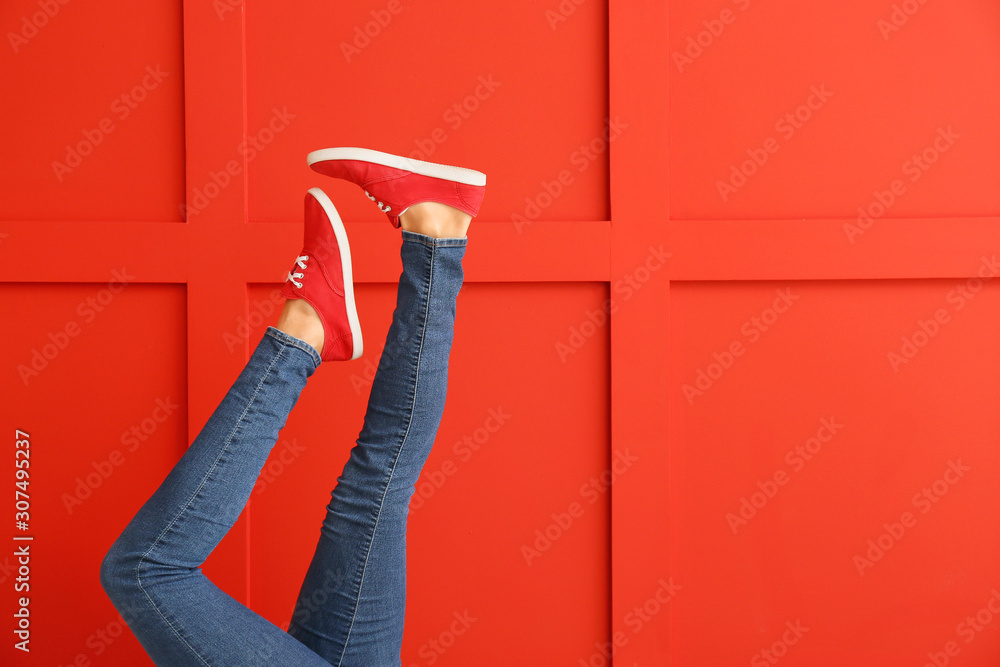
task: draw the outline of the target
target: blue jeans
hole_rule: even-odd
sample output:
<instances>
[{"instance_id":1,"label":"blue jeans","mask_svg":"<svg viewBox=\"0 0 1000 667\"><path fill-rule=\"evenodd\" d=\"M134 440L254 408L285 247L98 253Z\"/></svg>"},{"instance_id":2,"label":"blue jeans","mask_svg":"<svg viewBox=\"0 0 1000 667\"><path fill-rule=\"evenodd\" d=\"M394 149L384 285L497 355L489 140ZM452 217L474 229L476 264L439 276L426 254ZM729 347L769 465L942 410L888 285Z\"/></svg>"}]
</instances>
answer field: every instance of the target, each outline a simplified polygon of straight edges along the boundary
<instances>
[{"instance_id":1,"label":"blue jeans","mask_svg":"<svg viewBox=\"0 0 1000 667\"><path fill-rule=\"evenodd\" d=\"M462 284L466 239L438 239L402 230L402 270L393 319L374 380L362 431L335 486L312 562L307 571L287 633L221 591L201 573L200 566L237 520L286 419L321 358L308 343L269 327L246 366L194 442L111 547L100 568L103 588L157 666L366 667L399 666L405 611L406 525L410 499L434 440L443 411L457 296Z\"/></svg>"}]
</instances>

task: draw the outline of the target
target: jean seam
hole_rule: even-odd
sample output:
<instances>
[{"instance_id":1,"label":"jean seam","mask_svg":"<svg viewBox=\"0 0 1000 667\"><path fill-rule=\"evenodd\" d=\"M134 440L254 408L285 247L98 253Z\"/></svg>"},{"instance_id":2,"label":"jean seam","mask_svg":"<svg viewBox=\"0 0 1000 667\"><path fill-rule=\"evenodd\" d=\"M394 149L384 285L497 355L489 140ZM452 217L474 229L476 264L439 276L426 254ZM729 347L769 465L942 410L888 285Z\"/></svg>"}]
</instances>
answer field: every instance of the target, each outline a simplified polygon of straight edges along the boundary
<instances>
[{"instance_id":1,"label":"jean seam","mask_svg":"<svg viewBox=\"0 0 1000 667\"><path fill-rule=\"evenodd\" d=\"M427 281L427 295L424 307L424 316L420 331L420 335L409 409L409 419L384 488L369 541L354 609L340 658L336 667L341 667L357 615L360 598L372 546L384 505L386 495L391 484L398 461L404 448L412 426L416 402L416 389L420 375L419 371L429 314L432 290L434 279L434 262L436 254L436 247L429 244L431 254L430 263L430 275Z\"/></svg>"},{"instance_id":2,"label":"jean seam","mask_svg":"<svg viewBox=\"0 0 1000 667\"><path fill-rule=\"evenodd\" d=\"M154 542L138 561L135 571L136 580L139 587L152 606L178 639L193 652L196 657L207 667L212 667L201 655L184 637L164 614L143 586L139 571L147 557L161 542L163 538L185 512L189 510L192 502L198 495L206 482L217 466L223 454L232 442L235 434L243 423L246 416L275 365L284 354L285 344L277 353L258 384L246 407L227 438L227 442L220 451L211 467L206 473L198 487L191 496L185 505L163 530Z\"/></svg>"}]
</instances>

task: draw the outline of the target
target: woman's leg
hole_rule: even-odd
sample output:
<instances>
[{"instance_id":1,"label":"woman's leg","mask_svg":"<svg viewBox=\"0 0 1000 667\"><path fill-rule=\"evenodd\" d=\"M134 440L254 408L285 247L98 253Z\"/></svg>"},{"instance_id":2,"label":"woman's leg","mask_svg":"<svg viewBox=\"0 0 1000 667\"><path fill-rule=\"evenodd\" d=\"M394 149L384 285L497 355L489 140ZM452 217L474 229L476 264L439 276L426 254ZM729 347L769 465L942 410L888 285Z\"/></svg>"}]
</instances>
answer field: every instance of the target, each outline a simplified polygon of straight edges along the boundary
<instances>
[{"instance_id":1,"label":"woman's leg","mask_svg":"<svg viewBox=\"0 0 1000 667\"><path fill-rule=\"evenodd\" d=\"M306 575L288 632L337 667L379 667L400 665L406 590L406 528L409 503L422 468L430 452L443 411L457 297L463 282L462 262L467 242L464 234L471 216L461 215L459 225L442 224L440 215L432 215L427 225L419 224L419 213L435 210L435 206L414 207L411 226L404 215L401 254L403 269L398 288L396 308L373 384L362 430L334 490L313 560ZM407 229L437 234L454 234L461 237L439 238Z\"/></svg>"},{"instance_id":2,"label":"woman's leg","mask_svg":"<svg viewBox=\"0 0 1000 667\"><path fill-rule=\"evenodd\" d=\"M197 438L114 544L102 563L101 584L156 665L327 665L309 649L220 590L202 574L200 566L237 519L249 497L259 473L306 381L321 361L312 346L270 327L246 366Z\"/></svg>"},{"instance_id":3,"label":"woman's leg","mask_svg":"<svg viewBox=\"0 0 1000 667\"><path fill-rule=\"evenodd\" d=\"M201 573L201 565L237 520L249 497L261 469L303 388L323 359L347 359L360 354L361 342L352 293L349 251L340 218L322 191L310 191L306 198L305 244L283 292L289 299L276 328L270 326L245 367L194 442L104 557L101 570L101 584L156 665L186 667L194 665L265 667L280 665L317 667L329 664L309 649L220 590Z\"/></svg>"}]
</instances>

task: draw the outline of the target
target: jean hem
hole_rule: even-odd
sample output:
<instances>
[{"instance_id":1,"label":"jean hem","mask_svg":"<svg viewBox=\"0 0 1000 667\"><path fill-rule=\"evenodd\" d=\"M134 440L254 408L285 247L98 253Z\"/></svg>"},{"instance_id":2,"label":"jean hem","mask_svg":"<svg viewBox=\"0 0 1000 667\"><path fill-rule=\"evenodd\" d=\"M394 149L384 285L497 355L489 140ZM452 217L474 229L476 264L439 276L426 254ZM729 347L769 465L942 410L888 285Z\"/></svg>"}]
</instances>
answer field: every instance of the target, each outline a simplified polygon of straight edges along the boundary
<instances>
[{"instance_id":1,"label":"jean hem","mask_svg":"<svg viewBox=\"0 0 1000 667\"><path fill-rule=\"evenodd\" d=\"M402 236L404 242L413 242L434 247L459 247L466 246L468 241L467 237L455 238L438 238L418 233L405 230L401 230Z\"/></svg>"},{"instance_id":2,"label":"jean hem","mask_svg":"<svg viewBox=\"0 0 1000 667\"><path fill-rule=\"evenodd\" d=\"M265 333L283 344L298 348L310 356L314 366L313 371L322 363L321 355L314 347L302 340L284 332L270 325Z\"/></svg>"}]
</instances>

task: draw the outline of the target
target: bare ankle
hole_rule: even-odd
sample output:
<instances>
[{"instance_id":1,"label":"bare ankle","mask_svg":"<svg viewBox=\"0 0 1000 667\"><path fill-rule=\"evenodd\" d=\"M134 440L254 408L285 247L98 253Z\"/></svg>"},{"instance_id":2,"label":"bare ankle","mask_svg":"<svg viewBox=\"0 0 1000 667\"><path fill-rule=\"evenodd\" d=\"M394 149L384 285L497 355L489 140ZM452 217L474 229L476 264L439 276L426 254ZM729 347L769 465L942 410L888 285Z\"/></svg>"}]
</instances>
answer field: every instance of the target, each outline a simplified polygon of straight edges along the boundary
<instances>
[{"instance_id":1,"label":"bare ankle","mask_svg":"<svg viewBox=\"0 0 1000 667\"><path fill-rule=\"evenodd\" d=\"M450 206L436 202L423 202L409 207L400 218L400 225L404 230L437 238L465 238L472 216Z\"/></svg>"},{"instance_id":2,"label":"bare ankle","mask_svg":"<svg viewBox=\"0 0 1000 667\"><path fill-rule=\"evenodd\" d=\"M276 328L311 345L317 352L322 353L324 341L324 332L322 322L314 308L305 299L290 299L287 300L277 323Z\"/></svg>"}]
</instances>

